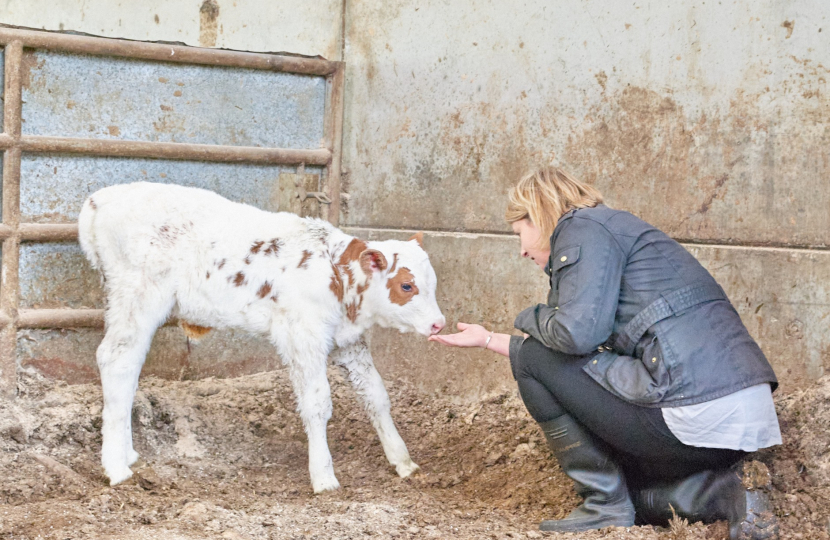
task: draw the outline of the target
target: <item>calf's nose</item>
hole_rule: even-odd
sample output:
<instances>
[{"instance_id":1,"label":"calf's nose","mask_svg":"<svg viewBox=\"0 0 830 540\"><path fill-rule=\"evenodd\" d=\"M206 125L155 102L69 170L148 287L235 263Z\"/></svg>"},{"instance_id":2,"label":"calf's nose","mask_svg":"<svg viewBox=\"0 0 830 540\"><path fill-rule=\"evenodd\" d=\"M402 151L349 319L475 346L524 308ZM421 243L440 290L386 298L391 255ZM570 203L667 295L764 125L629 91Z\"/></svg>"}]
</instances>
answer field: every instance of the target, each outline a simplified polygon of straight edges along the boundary
<instances>
[{"instance_id":1,"label":"calf's nose","mask_svg":"<svg viewBox=\"0 0 830 540\"><path fill-rule=\"evenodd\" d=\"M438 322L440 323L434 323L431 328L431 333L434 335L440 333L440 332L445 326L446 325L442 322Z\"/></svg>"}]
</instances>

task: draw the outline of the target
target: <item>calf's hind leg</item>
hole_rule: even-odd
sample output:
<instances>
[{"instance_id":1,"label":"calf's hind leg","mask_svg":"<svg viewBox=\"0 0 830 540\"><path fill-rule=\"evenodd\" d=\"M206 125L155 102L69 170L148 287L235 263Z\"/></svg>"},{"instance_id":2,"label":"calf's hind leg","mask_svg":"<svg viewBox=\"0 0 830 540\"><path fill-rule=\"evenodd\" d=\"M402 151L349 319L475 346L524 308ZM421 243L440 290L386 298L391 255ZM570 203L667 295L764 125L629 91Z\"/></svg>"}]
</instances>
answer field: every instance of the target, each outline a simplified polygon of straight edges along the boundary
<instances>
[{"instance_id":1,"label":"calf's hind leg","mask_svg":"<svg viewBox=\"0 0 830 540\"><path fill-rule=\"evenodd\" d=\"M394 466L399 477L407 477L420 468L411 459L407 447L397 431L390 412L391 406L389 398L383 382L375 367L368 347L364 340L360 339L357 343L336 350L335 360L346 372L349 379L362 402L374 427L378 434L385 454L390 464Z\"/></svg>"}]
</instances>

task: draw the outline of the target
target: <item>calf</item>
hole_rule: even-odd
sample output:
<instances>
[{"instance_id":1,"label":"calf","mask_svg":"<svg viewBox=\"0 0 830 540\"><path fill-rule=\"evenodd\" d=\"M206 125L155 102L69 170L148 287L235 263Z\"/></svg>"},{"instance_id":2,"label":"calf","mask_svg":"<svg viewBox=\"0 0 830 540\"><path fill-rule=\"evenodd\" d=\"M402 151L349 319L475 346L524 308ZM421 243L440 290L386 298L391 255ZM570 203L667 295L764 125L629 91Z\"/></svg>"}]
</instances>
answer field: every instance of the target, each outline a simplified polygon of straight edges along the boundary
<instances>
[{"instance_id":1,"label":"calf","mask_svg":"<svg viewBox=\"0 0 830 540\"><path fill-rule=\"evenodd\" d=\"M339 487L325 435L332 408L326 369L328 355L334 350L335 362L343 367L367 410L388 459L402 478L417 470L392 420L388 395L362 335L372 324L428 335L440 332L446 322L435 300L436 277L426 252L422 249L420 232L408 241L365 242L348 235L324 221L283 213L272 213L229 201L206 190L172 185L134 183L103 188L86 199L79 217L79 244L92 265L102 272L107 296L106 333L96 353L104 395L102 464L112 486L132 476L130 466L139 458L132 445L131 410L139 374L155 331L172 315L178 318L189 337L197 337L213 328L239 328L268 337L287 367L308 440L310 477L314 493Z\"/></svg>"}]
</instances>

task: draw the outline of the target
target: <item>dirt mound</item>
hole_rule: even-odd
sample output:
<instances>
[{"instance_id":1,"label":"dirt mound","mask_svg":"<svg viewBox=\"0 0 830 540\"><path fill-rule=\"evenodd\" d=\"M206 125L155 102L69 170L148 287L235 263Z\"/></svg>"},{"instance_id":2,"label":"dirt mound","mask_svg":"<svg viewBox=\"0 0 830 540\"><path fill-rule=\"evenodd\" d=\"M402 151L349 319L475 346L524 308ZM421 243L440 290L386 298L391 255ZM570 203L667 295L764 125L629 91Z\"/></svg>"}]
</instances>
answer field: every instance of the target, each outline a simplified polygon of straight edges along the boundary
<instances>
[{"instance_id":1,"label":"dirt mound","mask_svg":"<svg viewBox=\"0 0 830 540\"><path fill-rule=\"evenodd\" d=\"M21 380L19 398L0 403L0 538L112 538L339 539L364 537L395 538L542 538L536 527L540 519L564 517L578 502L569 479L564 476L544 444L543 438L515 393L491 396L473 404L459 405L447 399L423 395L402 381L388 382L394 418L421 472L412 479L399 479L387 463L375 433L350 388L337 371L331 372L334 413L327 433L341 490L313 497L308 479L306 442L285 371L278 371L234 379L173 382L143 378L133 412L135 446L142 456L133 479L114 488L108 487L99 465L101 412L100 388L94 385L67 386L28 376ZM827 539L830 421L830 377L808 390L780 399L779 406L786 445L759 455L773 472L776 510L782 521L782 538ZM605 530L579 535L581 539L725 539L725 525L677 524L671 529L638 528Z\"/></svg>"}]
</instances>

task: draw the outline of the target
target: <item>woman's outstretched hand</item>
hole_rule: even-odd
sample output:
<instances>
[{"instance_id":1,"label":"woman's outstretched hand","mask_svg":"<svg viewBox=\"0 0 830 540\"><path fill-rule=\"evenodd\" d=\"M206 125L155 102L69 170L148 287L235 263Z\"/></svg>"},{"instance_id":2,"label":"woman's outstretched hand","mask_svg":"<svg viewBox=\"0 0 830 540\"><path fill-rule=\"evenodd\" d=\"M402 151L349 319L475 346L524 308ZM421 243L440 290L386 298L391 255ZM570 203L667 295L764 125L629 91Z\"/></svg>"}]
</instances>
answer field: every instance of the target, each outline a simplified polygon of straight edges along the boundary
<instances>
[{"instance_id":1,"label":"woman's outstretched hand","mask_svg":"<svg viewBox=\"0 0 830 540\"><path fill-rule=\"evenodd\" d=\"M458 333L444 335L438 334L428 337L429 341L435 341L447 346L460 347L481 347L504 356L509 356L510 335L491 332L479 325L459 322L457 324Z\"/></svg>"},{"instance_id":2,"label":"woman's outstretched hand","mask_svg":"<svg viewBox=\"0 0 830 540\"><path fill-rule=\"evenodd\" d=\"M436 341L445 345L459 347L484 347L487 341L487 338L490 332L480 325L457 322L458 333L444 335L438 334L428 337L429 341Z\"/></svg>"}]
</instances>

